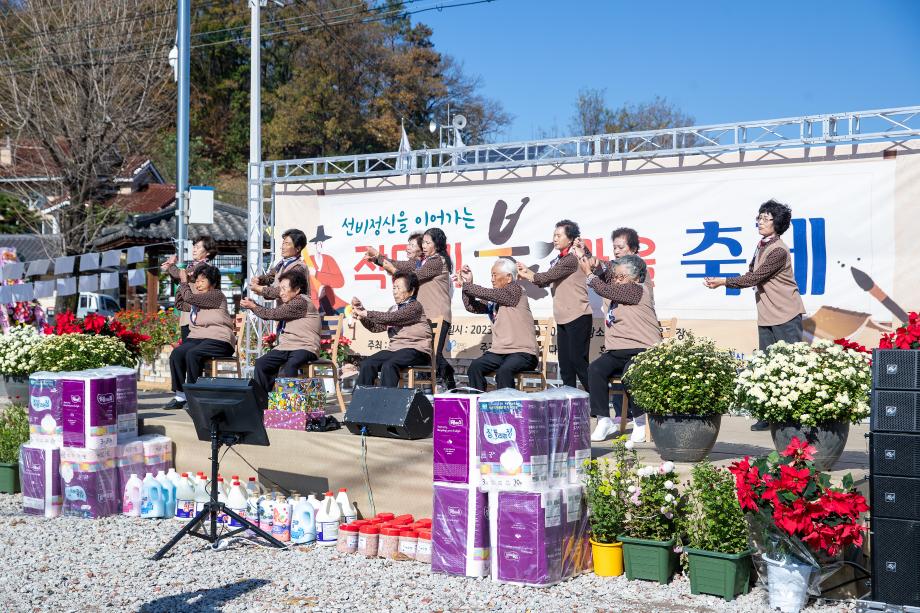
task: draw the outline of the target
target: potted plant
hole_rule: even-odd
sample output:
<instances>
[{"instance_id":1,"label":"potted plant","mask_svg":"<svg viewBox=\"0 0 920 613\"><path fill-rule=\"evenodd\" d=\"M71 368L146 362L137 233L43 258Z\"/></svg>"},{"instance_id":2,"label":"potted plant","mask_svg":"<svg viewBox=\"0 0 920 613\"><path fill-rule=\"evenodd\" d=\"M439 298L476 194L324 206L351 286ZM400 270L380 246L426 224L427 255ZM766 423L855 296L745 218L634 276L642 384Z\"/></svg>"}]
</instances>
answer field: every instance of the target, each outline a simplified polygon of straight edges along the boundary
<instances>
[{"instance_id":1,"label":"potted plant","mask_svg":"<svg viewBox=\"0 0 920 613\"><path fill-rule=\"evenodd\" d=\"M265 426L271 428L305 431L312 417L323 416L326 402L326 394L321 379L287 378L277 378L273 390L269 393L268 406L263 417Z\"/></svg>"},{"instance_id":2,"label":"potted plant","mask_svg":"<svg viewBox=\"0 0 920 613\"><path fill-rule=\"evenodd\" d=\"M586 462L587 467L584 479L585 493L590 515L591 536L590 540L595 574L602 576L618 576L623 574L623 544L617 537L625 530L626 507L628 494L627 489L634 479L637 456L632 444L624 436L615 440L611 457L600 460L590 460Z\"/></svg>"},{"instance_id":3,"label":"potted plant","mask_svg":"<svg viewBox=\"0 0 920 613\"><path fill-rule=\"evenodd\" d=\"M656 467L646 466L638 469L627 488L625 532L617 537L623 544L624 559L627 578L631 580L638 579L652 580L664 584L669 583L677 565L675 545L679 515L682 509L682 502L677 489L673 462L667 461Z\"/></svg>"},{"instance_id":4,"label":"potted plant","mask_svg":"<svg viewBox=\"0 0 920 613\"><path fill-rule=\"evenodd\" d=\"M745 407L757 418L769 423L776 451L786 450L793 438L806 441L815 448L814 463L819 470L829 470L842 453L848 436L850 424L858 422L869 415L869 393L871 385L871 355L825 340L816 340L813 344L777 342L765 351L756 351L738 377L737 399L740 406Z\"/></svg>"},{"instance_id":5,"label":"potted plant","mask_svg":"<svg viewBox=\"0 0 920 613\"><path fill-rule=\"evenodd\" d=\"M38 370L34 352L44 337L32 326L19 325L9 329L6 333L0 335L0 375L2 375L0 394L7 402L16 403L26 402L28 398L28 377L30 373Z\"/></svg>"},{"instance_id":6,"label":"potted plant","mask_svg":"<svg viewBox=\"0 0 920 613\"><path fill-rule=\"evenodd\" d=\"M649 414L652 438L662 459L671 461L696 462L706 457L717 439L722 415L732 407L738 363L732 351L719 350L710 338L698 338L687 332L682 338L676 337L666 340L636 356L623 376L633 402Z\"/></svg>"},{"instance_id":7,"label":"potted plant","mask_svg":"<svg viewBox=\"0 0 920 613\"><path fill-rule=\"evenodd\" d=\"M59 336L45 336L41 343L33 350L36 363L36 370L56 372L82 370L117 365L132 368L136 367L137 361L124 342L112 336L92 335L69 333Z\"/></svg>"},{"instance_id":8,"label":"potted plant","mask_svg":"<svg viewBox=\"0 0 920 613\"><path fill-rule=\"evenodd\" d=\"M759 560L759 575L767 577L771 608L780 608L785 612L797 612L805 604L809 591L820 596L821 571L824 566L830 573L836 570L835 558L849 545L861 546L866 528L861 522L861 515L869 509L864 497L855 490L852 477L847 475L842 478L842 487L832 487L829 476L817 469L813 461L815 449L804 441L795 438L781 453L773 452L752 462L748 457L731 465L728 470L734 475L737 494L741 508L746 512L751 538L756 548L755 560Z\"/></svg>"},{"instance_id":9,"label":"potted plant","mask_svg":"<svg viewBox=\"0 0 920 613\"><path fill-rule=\"evenodd\" d=\"M20 492L19 473L19 452L21 445L29 440L30 433L27 413L23 405L10 405L0 415L0 493L16 493Z\"/></svg>"},{"instance_id":10,"label":"potted plant","mask_svg":"<svg viewBox=\"0 0 920 613\"><path fill-rule=\"evenodd\" d=\"M692 594L714 594L730 601L739 593L748 593L749 589L752 550L749 546L747 528L735 488L734 476L726 470L718 468L706 460L693 467L690 480L685 490L686 512L683 517L684 551L687 555Z\"/></svg>"}]
</instances>

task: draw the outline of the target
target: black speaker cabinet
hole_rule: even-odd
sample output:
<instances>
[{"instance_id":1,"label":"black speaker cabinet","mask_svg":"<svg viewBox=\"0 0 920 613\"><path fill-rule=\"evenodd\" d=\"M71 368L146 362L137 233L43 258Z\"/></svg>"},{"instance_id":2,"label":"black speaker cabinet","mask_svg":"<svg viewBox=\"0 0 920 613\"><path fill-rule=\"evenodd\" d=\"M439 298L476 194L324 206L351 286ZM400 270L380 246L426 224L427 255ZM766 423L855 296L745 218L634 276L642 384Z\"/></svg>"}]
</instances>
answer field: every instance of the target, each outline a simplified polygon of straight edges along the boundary
<instances>
[{"instance_id":1,"label":"black speaker cabinet","mask_svg":"<svg viewBox=\"0 0 920 613\"><path fill-rule=\"evenodd\" d=\"M872 380L872 389L920 390L920 350L873 350Z\"/></svg>"},{"instance_id":2,"label":"black speaker cabinet","mask_svg":"<svg viewBox=\"0 0 920 613\"><path fill-rule=\"evenodd\" d=\"M871 436L871 463L873 475L880 476L920 477L920 434L887 433L873 432Z\"/></svg>"},{"instance_id":3,"label":"black speaker cabinet","mask_svg":"<svg viewBox=\"0 0 920 613\"><path fill-rule=\"evenodd\" d=\"M873 390L871 394L871 406L870 429L875 432L889 432L920 433L920 392L905 391Z\"/></svg>"},{"instance_id":4,"label":"black speaker cabinet","mask_svg":"<svg viewBox=\"0 0 920 613\"><path fill-rule=\"evenodd\" d=\"M400 439L415 439L431 437L433 427L433 408L431 403L423 393L417 390L402 388L359 387L355 389L344 422L347 429L354 434L361 434L363 429L366 435Z\"/></svg>"},{"instance_id":5,"label":"black speaker cabinet","mask_svg":"<svg viewBox=\"0 0 920 613\"><path fill-rule=\"evenodd\" d=\"M901 519L920 520L920 478L884 476L873 474L870 479L871 505L873 517L877 517Z\"/></svg>"},{"instance_id":6,"label":"black speaker cabinet","mask_svg":"<svg viewBox=\"0 0 920 613\"><path fill-rule=\"evenodd\" d=\"M871 539L872 579L873 600L887 604L920 607L920 529L920 521L913 521L883 518L873 518Z\"/></svg>"}]
</instances>

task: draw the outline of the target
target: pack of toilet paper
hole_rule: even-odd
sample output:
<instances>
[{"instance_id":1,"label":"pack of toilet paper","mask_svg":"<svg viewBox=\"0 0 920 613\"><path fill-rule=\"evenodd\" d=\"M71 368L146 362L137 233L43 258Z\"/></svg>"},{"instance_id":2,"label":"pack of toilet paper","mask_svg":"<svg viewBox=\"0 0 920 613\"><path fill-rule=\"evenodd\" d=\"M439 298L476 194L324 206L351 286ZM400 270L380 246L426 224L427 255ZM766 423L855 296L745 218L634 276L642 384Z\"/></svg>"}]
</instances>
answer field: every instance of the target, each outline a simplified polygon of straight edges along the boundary
<instances>
[{"instance_id":1,"label":"pack of toilet paper","mask_svg":"<svg viewBox=\"0 0 920 613\"><path fill-rule=\"evenodd\" d=\"M120 495L117 489L117 473L115 465L115 446L91 449L87 448L63 447L60 452L60 473L63 498L62 515L94 519L118 513L120 506Z\"/></svg>"},{"instance_id":2,"label":"pack of toilet paper","mask_svg":"<svg viewBox=\"0 0 920 613\"><path fill-rule=\"evenodd\" d=\"M465 485L435 484L433 490L432 545L432 572L474 577L488 576L490 568L489 564L490 550L487 504L487 494L477 488Z\"/></svg>"},{"instance_id":3,"label":"pack of toilet paper","mask_svg":"<svg viewBox=\"0 0 920 613\"><path fill-rule=\"evenodd\" d=\"M62 509L61 479L59 475L60 465L60 448L56 446L38 443L25 443L20 447L19 462L20 480L23 499L23 511L28 514L41 515L50 518L60 516Z\"/></svg>"},{"instance_id":4,"label":"pack of toilet paper","mask_svg":"<svg viewBox=\"0 0 920 613\"><path fill-rule=\"evenodd\" d=\"M116 485L118 493L124 492L124 488L132 473L140 476L147 472L145 465L144 446L142 440L136 439L135 440L117 444L115 452L115 460L117 480Z\"/></svg>"},{"instance_id":5,"label":"pack of toilet paper","mask_svg":"<svg viewBox=\"0 0 920 613\"><path fill-rule=\"evenodd\" d=\"M570 413L570 403L567 393L560 388L552 388L547 391L531 394L535 397L545 402L547 421L548 451L548 484L553 487L561 487L569 483L570 429L569 425Z\"/></svg>"},{"instance_id":6,"label":"pack of toilet paper","mask_svg":"<svg viewBox=\"0 0 920 613\"><path fill-rule=\"evenodd\" d=\"M164 435L154 434L149 434L138 437L143 446L144 462L144 470L155 475L161 470L167 472L172 466L172 439Z\"/></svg>"},{"instance_id":7,"label":"pack of toilet paper","mask_svg":"<svg viewBox=\"0 0 920 613\"><path fill-rule=\"evenodd\" d=\"M435 483L466 484L476 486L480 483L478 435L478 419L477 402L480 394L447 393L434 395L433 433L433 479Z\"/></svg>"},{"instance_id":8,"label":"pack of toilet paper","mask_svg":"<svg viewBox=\"0 0 920 613\"><path fill-rule=\"evenodd\" d=\"M117 427L115 407L116 389L116 381L114 376L96 376L90 371L68 373L68 377L60 379L61 411L63 426L63 447L96 449L101 448L114 448L117 442Z\"/></svg>"},{"instance_id":9,"label":"pack of toilet paper","mask_svg":"<svg viewBox=\"0 0 920 613\"><path fill-rule=\"evenodd\" d=\"M119 366L108 366L91 371L101 376L110 377L115 377L116 383L116 402L115 406L117 431L118 443L130 441L138 436L138 414L137 373L135 369Z\"/></svg>"},{"instance_id":10,"label":"pack of toilet paper","mask_svg":"<svg viewBox=\"0 0 920 613\"><path fill-rule=\"evenodd\" d=\"M490 536L493 548L491 566L492 579L499 582L542 587L557 583L563 579L562 560L564 534L563 497L561 489L555 488L537 492L511 491L489 491L489 514Z\"/></svg>"},{"instance_id":11,"label":"pack of toilet paper","mask_svg":"<svg viewBox=\"0 0 920 613\"><path fill-rule=\"evenodd\" d=\"M28 416L30 432L30 441L34 443L45 444L61 447L63 441L63 431L61 395L61 381L68 373L57 373L42 371L29 375L29 397Z\"/></svg>"},{"instance_id":12,"label":"pack of toilet paper","mask_svg":"<svg viewBox=\"0 0 920 613\"><path fill-rule=\"evenodd\" d=\"M568 421L568 483L573 484L583 484L586 470L585 462L591 459L590 418L590 405L588 393L572 387L563 387L556 390L566 396L569 414Z\"/></svg>"},{"instance_id":13,"label":"pack of toilet paper","mask_svg":"<svg viewBox=\"0 0 920 613\"><path fill-rule=\"evenodd\" d=\"M481 395L477 401L479 422L478 439L481 480L481 486L487 490L536 490L547 486L549 474L549 440L546 402L534 394L529 394L513 389L503 389Z\"/></svg>"}]
</instances>

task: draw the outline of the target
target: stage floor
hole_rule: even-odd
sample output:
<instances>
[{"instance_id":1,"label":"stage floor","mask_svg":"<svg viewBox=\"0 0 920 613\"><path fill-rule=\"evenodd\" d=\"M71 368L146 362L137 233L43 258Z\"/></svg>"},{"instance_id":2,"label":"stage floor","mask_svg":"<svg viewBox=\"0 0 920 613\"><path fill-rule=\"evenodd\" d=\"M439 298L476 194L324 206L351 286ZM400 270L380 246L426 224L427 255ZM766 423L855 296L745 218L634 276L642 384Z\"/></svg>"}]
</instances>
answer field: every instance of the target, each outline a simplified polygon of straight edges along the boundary
<instances>
[{"instance_id":1,"label":"stage floor","mask_svg":"<svg viewBox=\"0 0 920 613\"><path fill-rule=\"evenodd\" d=\"M235 474L245 478L256 475L243 458L269 479L287 489L303 493L319 493L345 487L363 515L372 515L363 467L361 439L344 429L323 433L269 429L270 447L240 446L222 456L221 473L226 479ZM431 515L432 439L408 441L370 437L366 439L367 472L376 510L427 516ZM190 418L185 411L167 411L160 409L172 395L159 392L141 392L139 396L142 433L163 433L173 438L176 469L181 472L207 471L209 464L209 443L198 441ZM717 465L726 465L747 455L754 456L765 455L773 449L770 432L750 432L751 420L726 415L722 420L719 439L709 457ZM869 467L867 433L868 425L851 426L847 447L831 473L836 479L849 472L858 482L867 475ZM641 462L652 464L660 461L653 443L637 444ZM592 456L598 458L607 455L613 443L594 443ZM683 482L688 476L692 464L677 463L677 468Z\"/></svg>"}]
</instances>

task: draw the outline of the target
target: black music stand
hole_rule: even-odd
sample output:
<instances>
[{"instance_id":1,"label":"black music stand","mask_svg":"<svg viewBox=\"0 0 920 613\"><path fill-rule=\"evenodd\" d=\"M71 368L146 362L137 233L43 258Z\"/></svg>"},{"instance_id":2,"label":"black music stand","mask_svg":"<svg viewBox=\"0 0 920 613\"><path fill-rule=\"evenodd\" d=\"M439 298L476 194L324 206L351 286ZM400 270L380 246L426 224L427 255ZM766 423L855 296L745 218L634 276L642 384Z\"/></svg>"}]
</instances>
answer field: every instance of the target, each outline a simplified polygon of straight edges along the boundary
<instances>
[{"instance_id":1,"label":"black music stand","mask_svg":"<svg viewBox=\"0 0 920 613\"><path fill-rule=\"evenodd\" d=\"M270 444L262 419L262 411L258 408L253 389L248 380L225 378L211 379L202 377L194 384L185 384L188 411L192 418L199 440L211 442L211 478L210 499L201 510L163 547L151 558L158 561L180 540L187 535L198 537L211 543L216 549L220 540L248 530L265 539L272 546L285 549L285 545L260 528L254 523L230 509L222 502L218 501L217 482L219 467L218 451L223 444L228 447L238 444L246 444L266 446ZM217 519L219 511L242 525L218 537ZM209 528L203 531L195 530L209 518Z\"/></svg>"}]
</instances>

